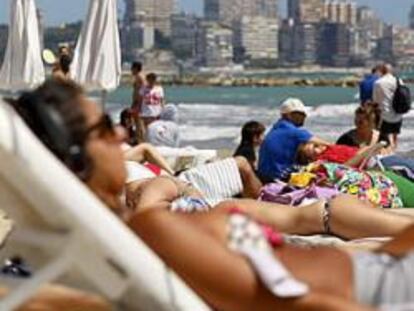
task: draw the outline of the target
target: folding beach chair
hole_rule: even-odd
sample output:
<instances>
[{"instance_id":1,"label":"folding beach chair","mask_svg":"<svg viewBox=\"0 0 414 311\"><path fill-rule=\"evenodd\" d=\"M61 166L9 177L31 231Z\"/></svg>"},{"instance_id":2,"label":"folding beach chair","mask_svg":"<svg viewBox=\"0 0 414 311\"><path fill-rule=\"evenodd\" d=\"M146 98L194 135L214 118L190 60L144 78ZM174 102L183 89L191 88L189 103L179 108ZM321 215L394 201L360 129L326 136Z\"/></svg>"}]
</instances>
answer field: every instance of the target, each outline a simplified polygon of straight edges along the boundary
<instances>
[{"instance_id":1,"label":"folding beach chair","mask_svg":"<svg viewBox=\"0 0 414 311\"><path fill-rule=\"evenodd\" d=\"M33 277L21 280L11 279L0 276L0 284L7 284L11 292L0 300L0 310L12 310L34 295L41 286L57 279L65 285L68 278L72 287L81 288L83 284L74 282L74 271L83 278L88 286L115 303L129 301L132 310L211 310L208 306L173 273L163 263L150 249L111 212L58 160L40 143L10 106L0 101L0 205L14 221L16 229L11 235L4 250L0 251L0 257L20 253L33 268ZM127 309L122 305L122 310Z\"/></svg>"}]
</instances>

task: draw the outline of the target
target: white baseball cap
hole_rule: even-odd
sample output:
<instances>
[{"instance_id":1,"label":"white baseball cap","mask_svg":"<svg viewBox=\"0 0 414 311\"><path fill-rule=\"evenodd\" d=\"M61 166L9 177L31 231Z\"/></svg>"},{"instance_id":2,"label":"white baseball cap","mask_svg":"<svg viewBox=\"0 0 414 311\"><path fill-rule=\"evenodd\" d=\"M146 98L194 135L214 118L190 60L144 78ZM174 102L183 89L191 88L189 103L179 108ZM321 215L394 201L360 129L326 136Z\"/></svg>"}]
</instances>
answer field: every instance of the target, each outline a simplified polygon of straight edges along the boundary
<instances>
[{"instance_id":1,"label":"white baseball cap","mask_svg":"<svg viewBox=\"0 0 414 311\"><path fill-rule=\"evenodd\" d=\"M294 112L299 112L304 114L307 115L306 109L304 104L300 99L294 98L287 98L287 99L283 101L280 107L280 112L282 115Z\"/></svg>"}]
</instances>

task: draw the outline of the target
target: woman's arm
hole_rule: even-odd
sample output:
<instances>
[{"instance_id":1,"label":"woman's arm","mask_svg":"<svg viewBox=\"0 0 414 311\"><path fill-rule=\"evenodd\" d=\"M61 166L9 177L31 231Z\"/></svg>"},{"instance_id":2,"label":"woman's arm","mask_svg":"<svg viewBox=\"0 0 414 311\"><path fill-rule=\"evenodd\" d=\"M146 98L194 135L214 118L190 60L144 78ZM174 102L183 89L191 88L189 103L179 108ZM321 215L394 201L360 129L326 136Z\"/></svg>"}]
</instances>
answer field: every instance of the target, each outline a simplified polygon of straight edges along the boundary
<instances>
[{"instance_id":1,"label":"woman's arm","mask_svg":"<svg viewBox=\"0 0 414 311\"><path fill-rule=\"evenodd\" d=\"M141 144L128 150L124 153L125 159L131 161L135 161L141 163L146 161L158 166L169 174L174 176L174 171L168 163L158 151L155 147L150 144L146 143Z\"/></svg>"}]
</instances>

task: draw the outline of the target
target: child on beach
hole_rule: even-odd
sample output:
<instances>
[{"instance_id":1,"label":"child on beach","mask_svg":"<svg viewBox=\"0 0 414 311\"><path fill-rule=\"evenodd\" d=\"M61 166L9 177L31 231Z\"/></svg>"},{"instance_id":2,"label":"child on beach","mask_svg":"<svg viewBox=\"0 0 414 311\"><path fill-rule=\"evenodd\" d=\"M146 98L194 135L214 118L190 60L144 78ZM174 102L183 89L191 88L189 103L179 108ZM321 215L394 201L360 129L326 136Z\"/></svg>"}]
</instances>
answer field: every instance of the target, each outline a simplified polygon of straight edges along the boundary
<instances>
[{"instance_id":1,"label":"child on beach","mask_svg":"<svg viewBox=\"0 0 414 311\"><path fill-rule=\"evenodd\" d=\"M146 85L141 88L140 93L141 100L140 111L140 117L142 118L146 128L147 128L149 124L153 122L159 118L164 107L164 91L161 85L157 83L158 76L154 73L149 73L146 77Z\"/></svg>"},{"instance_id":2,"label":"child on beach","mask_svg":"<svg viewBox=\"0 0 414 311\"><path fill-rule=\"evenodd\" d=\"M242 128L241 135L241 141L235 152L233 156L242 156L246 158L252 167L253 169L257 169L257 150L263 142L265 129L264 125L256 121L251 121L244 124Z\"/></svg>"}]
</instances>

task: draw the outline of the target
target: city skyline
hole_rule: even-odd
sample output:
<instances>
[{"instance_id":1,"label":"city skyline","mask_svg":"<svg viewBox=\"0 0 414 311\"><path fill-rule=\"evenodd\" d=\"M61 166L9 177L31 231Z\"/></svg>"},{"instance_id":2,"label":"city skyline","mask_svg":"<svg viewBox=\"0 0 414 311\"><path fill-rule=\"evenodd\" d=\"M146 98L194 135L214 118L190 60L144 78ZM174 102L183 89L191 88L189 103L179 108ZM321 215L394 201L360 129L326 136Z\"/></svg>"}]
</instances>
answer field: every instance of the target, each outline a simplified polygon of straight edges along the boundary
<instances>
[{"instance_id":1,"label":"city skyline","mask_svg":"<svg viewBox=\"0 0 414 311\"><path fill-rule=\"evenodd\" d=\"M62 23L75 21L83 19L86 13L88 1L82 0L73 0L69 2L58 0L36 0L36 5L43 10L46 25L58 25ZM368 5L378 12L378 15L387 22L402 25L408 25L408 13L412 4L412 0L399 0L389 1L367 0L356 0L358 5ZM195 13L200 15L203 10L203 0L179 0L180 9L189 12ZM9 0L6 0L4 5L5 9L0 11L0 23L4 24L8 22ZM286 15L286 7L285 0L280 1L280 12L284 15ZM119 0L120 10L123 10L124 4L124 0Z\"/></svg>"}]
</instances>

